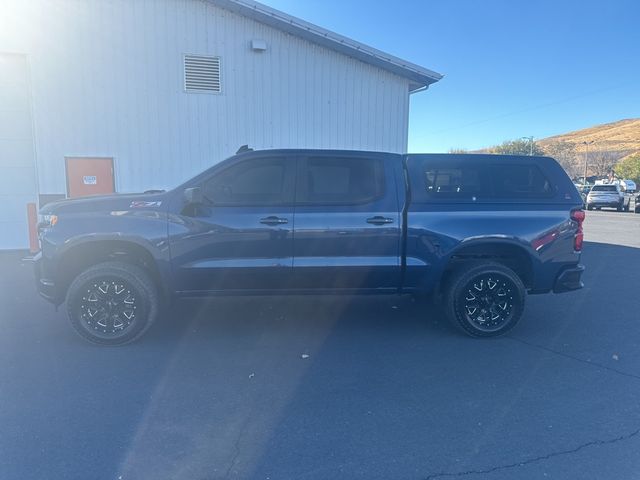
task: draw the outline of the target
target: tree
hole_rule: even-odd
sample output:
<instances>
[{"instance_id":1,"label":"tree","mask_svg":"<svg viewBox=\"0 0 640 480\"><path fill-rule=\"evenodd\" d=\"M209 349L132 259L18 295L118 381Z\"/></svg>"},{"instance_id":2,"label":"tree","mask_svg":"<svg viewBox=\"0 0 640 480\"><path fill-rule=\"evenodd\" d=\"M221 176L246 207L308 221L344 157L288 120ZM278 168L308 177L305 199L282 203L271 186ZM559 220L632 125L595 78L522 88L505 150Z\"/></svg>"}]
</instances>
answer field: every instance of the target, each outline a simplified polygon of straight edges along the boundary
<instances>
[{"instance_id":1,"label":"tree","mask_svg":"<svg viewBox=\"0 0 640 480\"><path fill-rule=\"evenodd\" d=\"M581 177L584 173L582 168L584 164L577 155L575 144L564 141L553 141L544 146L544 154L557 160L571 178Z\"/></svg>"},{"instance_id":2,"label":"tree","mask_svg":"<svg viewBox=\"0 0 640 480\"><path fill-rule=\"evenodd\" d=\"M534 155L544 155L544 151L542 149L535 141L527 139L516 139L514 140L509 140L504 142L500 145L489 149L490 153L513 155L530 155L531 153Z\"/></svg>"},{"instance_id":3,"label":"tree","mask_svg":"<svg viewBox=\"0 0 640 480\"><path fill-rule=\"evenodd\" d=\"M588 162L588 169L593 174L600 177L608 175L612 170L619 156L617 152L606 150L594 150L593 152L589 151Z\"/></svg>"},{"instance_id":4,"label":"tree","mask_svg":"<svg viewBox=\"0 0 640 480\"><path fill-rule=\"evenodd\" d=\"M614 168L616 174L619 178L632 180L637 183L640 183L640 153L636 153L621 160Z\"/></svg>"}]
</instances>

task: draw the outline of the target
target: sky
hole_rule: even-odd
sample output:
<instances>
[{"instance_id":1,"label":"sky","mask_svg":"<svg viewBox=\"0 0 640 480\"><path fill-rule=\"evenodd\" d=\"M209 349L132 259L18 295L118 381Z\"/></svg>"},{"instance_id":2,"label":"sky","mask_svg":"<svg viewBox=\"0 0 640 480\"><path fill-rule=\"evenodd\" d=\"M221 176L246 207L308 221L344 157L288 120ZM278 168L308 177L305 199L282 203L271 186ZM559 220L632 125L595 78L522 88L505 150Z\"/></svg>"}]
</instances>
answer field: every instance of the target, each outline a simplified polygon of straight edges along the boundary
<instances>
[{"instance_id":1,"label":"sky","mask_svg":"<svg viewBox=\"0 0 640 480\"><path fill-rule=\"evenodd\" d=\"M394 1L342 0L261 0L265 4L445 75L443 79L425 91L411 96L409 152L445 152L453 148L476 149L501 143L506 140L532 136L540 138L623 119L640 117L640 0L581 1L551 0L398 0Z\"/></svg>"}]
</instances>

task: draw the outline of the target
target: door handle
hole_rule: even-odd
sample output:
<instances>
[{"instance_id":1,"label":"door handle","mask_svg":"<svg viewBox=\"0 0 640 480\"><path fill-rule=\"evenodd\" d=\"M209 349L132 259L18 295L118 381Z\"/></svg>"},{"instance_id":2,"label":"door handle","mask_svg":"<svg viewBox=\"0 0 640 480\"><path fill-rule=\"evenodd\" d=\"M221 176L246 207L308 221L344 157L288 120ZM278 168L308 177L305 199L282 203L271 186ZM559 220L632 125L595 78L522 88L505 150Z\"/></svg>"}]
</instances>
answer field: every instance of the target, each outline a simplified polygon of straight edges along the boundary
<instances>
[{"instance_id":1,"label":"door handle","mask_svg":"<svg viewBox=\"0 0 640 480\"><path fill-rule=\"evenodd\" d=\"M260 223L273 226L274 225L287 224L288 222L289 221L285 218L281 218L276 216L271 216L260 219Z\"/></svg>"},{"instance_id":2,"label":"door handle","mask_svg":"<svg viewBox=\"0 0 640 480\"><path fill-rule=\"evenodd\" d=\"M379 216L373 216L375 217L368 218L366 221L371 224L377 225L381 225L393 223L393 219L391 218Z\"/></svg>"}]
</instances>

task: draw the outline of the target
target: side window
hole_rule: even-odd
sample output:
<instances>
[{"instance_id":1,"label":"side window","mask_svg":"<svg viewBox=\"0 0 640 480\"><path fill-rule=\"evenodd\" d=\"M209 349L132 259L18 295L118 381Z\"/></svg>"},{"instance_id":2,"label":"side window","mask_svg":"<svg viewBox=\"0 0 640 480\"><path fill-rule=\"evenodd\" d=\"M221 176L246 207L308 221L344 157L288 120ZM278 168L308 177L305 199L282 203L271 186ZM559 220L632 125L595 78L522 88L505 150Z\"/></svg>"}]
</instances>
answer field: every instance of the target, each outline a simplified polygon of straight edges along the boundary
<instances>
[{"instance_id":1,"label":"side window","mask_svg":"<svg viewBox=\"0 0 640 480\"><path fill-rule=\"evenodd\" d=\"M458 161L453 158L449 161L414 158L409 158L408 164L413 202L450 201L470 202L515 201L519 199L544 198L553 198L556 193L555 188L537 165L520 163L488 164L471 158L464 162Z\"/></svg>"},{"instance_id":2,"label":"side window","mask_svg":"<svg viewBox=\"0 0 640 480\"><path fill-rule=\"evenodd\" d=\"M541 198L553 196L554 191L549 181L536 165L517 165L503 164L501 165L492 165L492 175L494 195L499 198Z\"/></svg>"},{"instance_id":3,"label":"side window","mask_svg":"<svg viewBox=\"0 0 640 480\"><path fill-rule=\"evenodd\" d=\"M288 188L289 184L288 178L296 163L289 162L283 158L266 158L262 159L250 159L234 165L216 174L203 184L203 193L207 199L216 205L231 206L244 206L275 205L288 203L292 201L292 189Z\"/></svg>"},{"instance_id":4,"label":"side window","mask_svg":"<svg viewBox=\"0 0 640 480\"><path fill-rule=\"evenodd\" d=\"M314 157L307 159L306 177L301 180L306 183L301 190L300 202L308 204L361 204L370 202L384 195L384 165L381 159L356 158Z\"/></svg>"},{"instance_id":5,"label":"side window","mask_svg":"<svg viewBox=\"0 0 640 480\"><path fill-rule=\"evenodd\" d=\"M464 198L476 196L484 193L484 190L479 170L471 167L449 168L427 167L424 171L423 177L424 185L424 190L429 195L445 198Z\"/></svg>"}]
</instances>

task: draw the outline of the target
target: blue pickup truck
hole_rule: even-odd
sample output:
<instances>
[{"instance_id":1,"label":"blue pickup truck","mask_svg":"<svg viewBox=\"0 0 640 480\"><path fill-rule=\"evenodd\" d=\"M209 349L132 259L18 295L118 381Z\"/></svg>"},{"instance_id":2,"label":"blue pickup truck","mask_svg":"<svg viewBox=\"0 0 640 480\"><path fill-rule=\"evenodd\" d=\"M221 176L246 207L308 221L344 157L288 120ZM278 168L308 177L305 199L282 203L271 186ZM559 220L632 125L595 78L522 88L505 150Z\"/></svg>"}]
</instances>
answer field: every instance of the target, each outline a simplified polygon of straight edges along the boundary
<instances>
[{"instance_id":1,"label":"blue pickup truck","mask_svg":"<svg viewBox=\"0 0 640 480\"><path fill-rule=\"evenodd\" d=\"M513 328L523 313L525 295L581 289L581 265L583 202L576 188L556 161L547 157L437 154L396 154L358 151L304 150L243 151L170 191L80 198L48 204L41 209L39 226L41 249L34 260L39 293L57 306L65 302L73 328L85 339L104 345L124 344L139 338L152 324L167 301L184 296L290 294L433 294L442 301L449 319L466 334L479 337L497 336Z\"/></svg>"}]
</instances>

